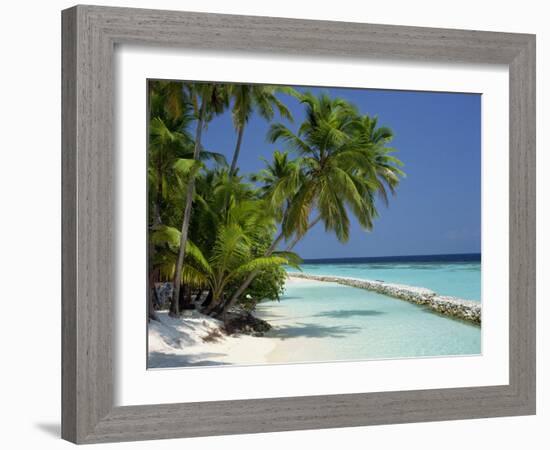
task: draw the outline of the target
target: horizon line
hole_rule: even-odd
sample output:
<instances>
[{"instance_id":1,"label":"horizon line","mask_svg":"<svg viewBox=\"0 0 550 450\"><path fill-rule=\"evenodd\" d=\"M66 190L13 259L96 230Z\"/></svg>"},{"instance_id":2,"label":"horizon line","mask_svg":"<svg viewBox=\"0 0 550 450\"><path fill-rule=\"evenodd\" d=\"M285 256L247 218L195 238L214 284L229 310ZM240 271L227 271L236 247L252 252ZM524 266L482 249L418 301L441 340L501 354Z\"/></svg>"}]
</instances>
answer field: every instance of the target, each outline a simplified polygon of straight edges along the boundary
<instances>
[{"instance_id":1,"label":"horizon line","mask_svg":"<svg viewBox=\"0 0 550 450\"><path fill-rule=\"evenodd\" d=\"M463 253L448 253L426 254L416 254L394 255L363 256L337 257L306 258L302 258L303 262L321 260L342 260L373 258L401 258L422 257L424 258L429 257L433 257L456 256L456 257L463 256L481 256L482 252L465 252Z\"/></svg>"}]
</instances>

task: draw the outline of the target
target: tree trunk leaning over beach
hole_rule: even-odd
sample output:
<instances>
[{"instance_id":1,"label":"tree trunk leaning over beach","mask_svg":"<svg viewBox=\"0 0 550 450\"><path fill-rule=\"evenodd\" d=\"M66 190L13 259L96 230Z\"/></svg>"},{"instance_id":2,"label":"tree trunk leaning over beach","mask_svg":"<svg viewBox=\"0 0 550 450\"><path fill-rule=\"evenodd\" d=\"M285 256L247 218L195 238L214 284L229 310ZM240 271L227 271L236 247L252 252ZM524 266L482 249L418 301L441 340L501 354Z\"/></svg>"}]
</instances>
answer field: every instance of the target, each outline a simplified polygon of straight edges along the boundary
<instances>
[{"instance_id":1,"label":"tree trunk leaning over beach","mask_svg":"<svg viewBox=\"0 0 550 450\"><path fill-rule=\"evenodd\" d=\"M230 169L230 176L235 176L237 169L237 164L240 153L244 129L254 110L263 118L269 121L274 117L275 109L279 112L280 116L292 121L292 116L289 110L276 96L277 92L297 97L298 93L294 89L289 87L252 84L237 84L230 87L230 94L234 101L233 109L232 113L233 117L233 122L238 135Z\"/></svg>"},{"instance_id":2,"label":"tree trunk leaning over beach","mask_svg":"<svg viewBox=\"0 0 550 450\"><path fill-rule=\"evenodd\" d=\"M290 199L295 196L301 181L301 173L299 164L295 161L290 161L288 157L288 152L281 152L275 151L272 163L267 163L267 167L261 172L253 177L253 181L264 183L263 194L263 198L268 198L272 207L276 210L280 211L278 215L278 220L281 225L282 230L263 256L270 256L275 250L281 241L286 236L284 230L286 221L288 220L288 212L290 205ZM223 316L228 309L233 306L259 273L259 271L253 271L247 277L228 302L223 308Z\"/></svg>"},{"instance_id":3,"label":"tree trunk leaning over beach","mask_svg":"<svg viewBox=\"0 0 550 450\"><path fill-rule=\"evenodd\" d=\"M359 222L362 228L369 230L373 228L373 220L377 215L374 194L379 191L385 199L384 184L388 184L392 191L399 180L400 170L396 167L402 163L395 158L388 155L392 150L384 147L391 137L391 130L381 129L379 146L373 147L373 132L376 128L376 121L370 120L367 116L361 117L354 106L342 99L332 99L325 94L316 97L309 92L301 96L302 103L306 104L307 114L297 134L281 123L272 125L268 133L268 140L273 143L282 141L301 155L301 163L307 175L285 214L292 219L290 223L283 224L283 231L288 237L290 229L295 232L299 229L298 236L290 245L291 250L308 230L321 220L325 223L326 230L334 232L339 241L346 242L349 237L350 224L348 208ZM228 309L235 304L244 291L256 276L258 272L251 272L223 309L224 321ZM306 219L314 204L317 208L320 216L308 224Z\"/></svg>"},{"instance_id":4,"label":"tree trunk leaning over beach","mask_svg":"<svg viewBox=\"0 0 550 450\"><path fill-rule=\"evenodd\" d=\"M296 236L289 246L287 247L286 251L291 251L295 246L305 235L305 233L299 236ZM306 230L306 233L316 225L322 219L320 215L319 215L309 224Z\"/></svg>"},{"instance_id":5,"label":"tree trunk leaning over beach","mask_svg":"<svg viewBox=\"0 0 550 450\"><path fill-rule=\"evenodd\" d=\"M245 280L231 298L228 303L224 306L223 311L223 318L225 323L226 313L238 300L243 293L249 286L255 278L259 273L259 271L254 271L249 274ZM284 236L281 232L275 240L266 253L265 256L270 256L275 250L278 245L281 241ZM287 248L286 251L291 251L294 247L304 235L295 238L292 242ZM321 216L317 216L308 226L307 231L308 231L312 228L321 220Z\"/></svg>"},{"instance_id":6,"label":"tree trunk leaning over beach","mask_svg":"<svg viewBox=\"0 0 550 450\"><path fill-rule=\"evenodd\" d=\"M244 130L244 124L241 124L238 129L238 134L236 146L234 152L230 169L230 176L234 176L236 173L237 163L240 152Z\"/></svg>"},{"instance_id":7,"label":"tree trunk leaning over beach","mask_svg":"<svg viewBox=\"0 0 550 450\"><path fill-rule=\"evenodd\" d=\"M328 123L336 123L335 130L341 134L345 129L347 116L349 116L348 105L341 100L334 101L326 107L322 108L311 104L322 102L329 103L328 98L323 97L316 99L311 95L303 95L302 101L308 100L311 110L309 117L312 122L307 123L312 130L318 126L318 121L311 119L320 111L332 113L334 117L328 117L333 120L325 121ZM287 143L297 143L296 150L302 151L306 156L313 155L319 158L318 154L324 155L325 151L325 147L330 140L324 137L320 139L321 143L311 149L307 147L307 143L303 141L282 124L272 125L268 134L268 139L272 142L282 139ZM309 185L315 186L319 181L318 178L321 172L317 166L311 172L311 179L304 183L298 192L302 191L302 195L296 193L295 198L299 196L301 200L287 209L296 213L291 215L296 218L302 216L302 223L307 219L298 211L309 210L309 205L313 204L313 198L307 194ZM258 274L258 270L250 273L225 306L223 310L224 322L227 311L237 302L239 298ZM280 241L283 237L283 232L270 248L272 253ZM329 223L333 223L340 218L330 218ZM301 236L307 231L308 226L302 226L303 232ZM314 133L313 136L317 136L321 133ZM317 162L313 158L309 157L308 159ZM312 193L316 189L309 189ZM286 225L283 222L283 231ZM322 146L320 153L319 146ZM322 162L319 166L323 167ZM339 113L341 117L337 117Z\"/></svg>"},{"instance_id":8,"label":"tree trunk leaning over beach","mask_svg":"<svg viewBox=\"0 0 550 450\"><path fill-rule=\"evenodd\" d=\"M180 245L176 267L174 281L174 290L171 304L170 315L175 316L179 316L179 294L181 282L181 278L189 227L195 183L192 176L188 183L186 193L184 215L182 223ZM206 112L206 98L202 97L196 132L195 143L193 158L196 162L199 160L201 148L201 138Z\"/></svg>"}]
</instances>

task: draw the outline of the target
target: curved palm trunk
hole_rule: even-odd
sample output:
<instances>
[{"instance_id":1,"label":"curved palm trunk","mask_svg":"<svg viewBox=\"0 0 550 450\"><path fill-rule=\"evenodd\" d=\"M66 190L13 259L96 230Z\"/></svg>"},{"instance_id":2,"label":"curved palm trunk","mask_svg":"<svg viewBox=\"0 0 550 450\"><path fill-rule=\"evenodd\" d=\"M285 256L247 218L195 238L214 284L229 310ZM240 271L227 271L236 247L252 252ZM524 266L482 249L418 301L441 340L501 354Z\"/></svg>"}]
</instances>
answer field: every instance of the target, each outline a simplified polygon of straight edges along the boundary
<instances>
[{"instance_id":1,"label":"curved palm trunk","mask_svg":"<svg viewBox=\"0 0 550 450\"><path fill-rule=\"evenodd\" d=\"M244 124L240 126L239 125L237 141L233 156L231 165L230 170L230 175L233 176L235 175L237 166L237 162L239 157L242 141L244 130Z\"/></svg>"},{"instance_id":2,"label":"curved palm trunk","mask_svg":"<svg viewBox=\"0 0 550 450\"><path fill-rule=\"evenodd\" d=\"M157 184L157 190L155 198L154 207L154 217L155 225L162 224L161 213L162 187L162 170L159 164L157 168L158 177Z\"/></svg>"},{"instance_id":3,"label":"curved palm trunk","mask_svg":"<svg viewBox=\"0 0 550 450\"><path fill-rule=\"evenodd\" d=\"M153 266L153 262L155 257L156 251L155 247L149 239L148 244L148 249L147 268L148 272L147 289L147 302L148 319L154 320L158 320L158 317L154 309L153 299L155 295L155 281L158 281L159 275L158 271ZM149 234L150 233L151 229L148 229Z\"/></svg>"},{"instance_id":4,"label":"curved palm trunk","mask_svg":"<svg viewBox=\"0 0 550 450\"><path fill-rule=\"evenodd\" d=\"M231 298L229 302L224 306L223 313L223 319L225 323L226 317L227 312L238 300L242 294L248 287L255 278L259 273L259 271L252 271L247 277L235 293ZM266 252L264 256L269 256L273 253L280 242L283 238L283 234L281 233ZM306 232L312 228L322 219L319 215L309 224ZM285 251L291 251L303 236L300 237L296 237L290 245Z\"/></svg>"},{"instance_id":5,"label":"curved palm trunk","mask_svg":"<svg viewBox=\"0 0 550 450\"><path fill-rule=\"evenodd\" d=\"M212 299L208 306L204 311L204 313L208 315L212 315L215 311L219 309L221 303L223 303L224 297L224 293L222 292L214 292L213 290Z\"/></svg>"},{"instance_id":6,"label":"curved palm trunk","mask_svg":"<svg viewBox=\"0 0 550 450\"><path fill-rule=\"evenodd\" d=\"M194 178L190 178L186 193L184 214L182 223L180 245L176 267L175 275L173 284L174 290L171 305L171 309L170 313L173 317L179 315L179 295L181 280L181 275L185 253L185 249L188 236L188 232L192 207L192 202L195 185ZM206 106L206 102L204 98L202 100L197 126L193 158L197 161L199 159L201 148L201 137L205 118Z\"/></svg>"},{"instance_id":7,"label":"curved palm trunk","mask_svg":"<svg viewBox=\"0 0 550 450\"><path fill-rule=\"evenodd\" d=\"M155 288L154 284L158 279L158 271L153 268L152 262L154 259L156 252L155 246L149 240L148 253L148 270L149 274L148 283L148 318L154 320L158 320L158 317L154 309L153 298L155 295ZM159 179L157 186L157 192L155 197L154 208L153 226L160 225L162 222L160 212L162 182L160 176L162 170L158 169ZM149 228L147 233L151 233L151 228Z\"/></svg>"},{"instance_id":8,"label":"curved palm trunk","mask_svg":"<svg viewBox=\"0 0 550 450\"><path fill-rule=\"evenodd\" d=\"M242 294L248 287L250 284L259 273L259 270L255 270L249 274L243 283L239 287L228 302L224 305L223 310L223 319L226 323L226 315L228 311L238 300ZM274 252L278 245L282 240L284 236L282 232L281 232L274 241L265 253L264 256L270 256Z\"/></svg>"},{"instance_id":9,"label":"curved palm trunk","mask_svg":"<svg viewBox=\"0 0 550 450\"><path fill-rule=\"evenodd\" d=\"M158 317L154 308L153 299L155 295L155 289L154 282L156 277L154 273L150 271L148 282L148 291L147 293L148 301L147 305L148 319L158 321Z\"/></svg>"},{"instance_id":10,"label":"curved palm trunk","mask_svg":"<svg viewBox=\"0 0 550 450\"><path fill-rule=\"evenodd\" d=\"M291 243L287 248L286 251L291 251L295 246L305 235L305 232L302 236L298 236L294 238L294 239ZM306 233L312 228L321 220L321 216L318 216L309 224L306 230Z\"/></svg>"},{"instance_id":11,"label":"curved palm trunk","mask_svg":"<svg viewBox=\"0 0 550 450\"><path fill-rule=\"evenodd\" d=\"M244 129L244 125L238 127L238 135L235 149L233 155L231 164L229 174L230 179L234 177L236 174L237 163L240 151L242 140ZM230 195L228 191L225 197L224 205L224 209L227 209L229 203Z\"/></svg>"}]
</instances>

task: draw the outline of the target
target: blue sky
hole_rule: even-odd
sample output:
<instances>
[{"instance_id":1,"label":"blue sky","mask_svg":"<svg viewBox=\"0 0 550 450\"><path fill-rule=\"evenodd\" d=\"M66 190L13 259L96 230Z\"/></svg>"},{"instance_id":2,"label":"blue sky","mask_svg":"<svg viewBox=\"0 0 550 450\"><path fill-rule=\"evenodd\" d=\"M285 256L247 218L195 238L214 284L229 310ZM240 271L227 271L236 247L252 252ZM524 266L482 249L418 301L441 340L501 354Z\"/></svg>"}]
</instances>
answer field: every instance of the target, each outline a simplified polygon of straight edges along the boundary
<instances>
[{"instance_id":1,"label":"blue sky","mask_svg":"<svg viewBox=\"0 0 550 450\"><path fill-rule=\"evenodd\" d=\"M390 145L398 150L396 154L405 164L403 168L407 175L401 182L388 207L379 202L379 215L371 232L364 232L353 217L349 242L341 244L318 223L295 248L302 258L326 258L460 253L480 253L481 205L481 96L477 94L443 93L332 88L306 88L315 93L324 92L352 101L362 113L379 117L379 125L389 126L396 136ZM262 157L268 159L275 149L284 150L283 143L269 144L265 139L269 124L254 113L245 130L239 163L241 175L257 171L263 167ZM204 134L205 148L225 154L230 162L236 138L229 112L225 113L211 121ZM289 126L295 130L304 118L303 107L295 98L282 97L296 120Z\"/></svg>"}]
</instances>

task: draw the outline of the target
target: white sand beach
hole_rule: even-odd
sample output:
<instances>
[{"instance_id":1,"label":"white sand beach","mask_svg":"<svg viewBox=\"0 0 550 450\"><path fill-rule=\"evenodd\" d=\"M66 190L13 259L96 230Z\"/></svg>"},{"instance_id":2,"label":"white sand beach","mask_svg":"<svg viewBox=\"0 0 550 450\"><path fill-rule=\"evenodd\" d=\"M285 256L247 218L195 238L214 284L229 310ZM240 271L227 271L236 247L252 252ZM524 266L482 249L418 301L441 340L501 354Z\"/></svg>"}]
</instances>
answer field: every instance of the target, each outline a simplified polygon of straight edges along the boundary
<instances>
[{"instance_id":1,"label":"white sand beach","mask_svg":"<svg viewBox=\"0 0 550 450\"><path fill-rule=\"evenodd\" d=\"M237 335L225 335L220 321L194 311L179 318L171 318L166 311L158 313L160 321L149 322L149 368L192 367L197 366L279 364L287 363L389 358L476 354L480 352L480 327L451 319L427 311L424 307L373 292L328 281L311 280L289 276L286 282L286 292L280 301L268 301L258 304L253 315L268 322L273 328L263 336Z\"/></svg>"},{"instance_id":2,"label":"white sand beach","mask_svg":"<svg viewBox=\"0 0 550 450\"><path fill-rule=\"evenodd\" d=\"M290 340L283 337L276 337L277 327L300 326L300 317L289 317L282 323L267 306L271 306L274 302L270 302L265 305L259 305L254 315L269 322L274 328L275 335L260 337L245 335L226 335L222 330L222 322L213 318L194 311L179 318L171 318L166 310L157 312L159 321L149 321L148 334L149 368L162 368L231 365L244 365L289 362L293 360L292 355L299 348L301 353L318 354L322 348L321 338L315 339L297 336ZM302 284L306 285L315 284L319 282L289 277L286 282L287 286Z\"/></svg>"},{"instance_id":3,"label":"white sand beach","mask_svg":"<svg viewBox=\"0 0 550 450\"><path fill-rule=\"evenodd\" d=\"M149 355L148 362L149 368L161 368L202 366L236 364L245 365L269 362L266 356L273 350L275 343L272 339L245 335L226 336L221 330L222 323L208 316L195 312L180 318L171 318L166 311L162 311L158 313L159 321L150 321L148 329L148 347Z\"/></svg>"}]
</instances>

